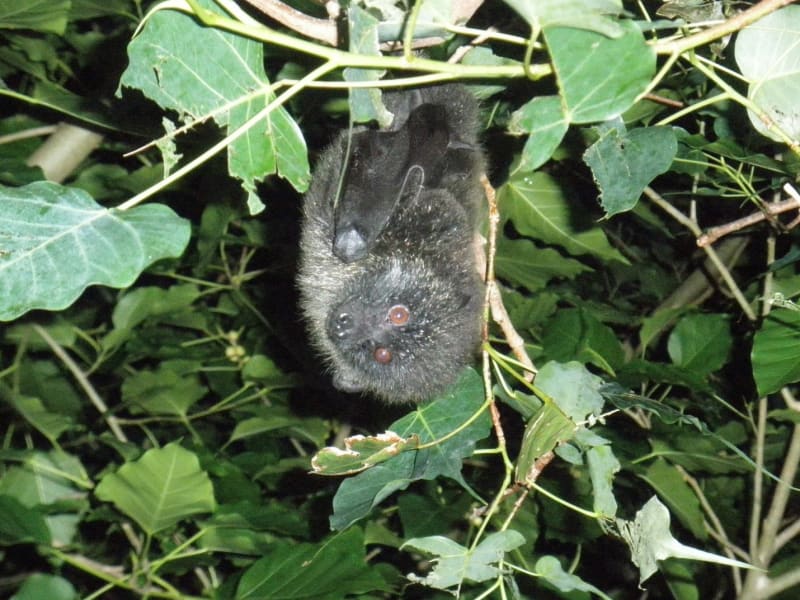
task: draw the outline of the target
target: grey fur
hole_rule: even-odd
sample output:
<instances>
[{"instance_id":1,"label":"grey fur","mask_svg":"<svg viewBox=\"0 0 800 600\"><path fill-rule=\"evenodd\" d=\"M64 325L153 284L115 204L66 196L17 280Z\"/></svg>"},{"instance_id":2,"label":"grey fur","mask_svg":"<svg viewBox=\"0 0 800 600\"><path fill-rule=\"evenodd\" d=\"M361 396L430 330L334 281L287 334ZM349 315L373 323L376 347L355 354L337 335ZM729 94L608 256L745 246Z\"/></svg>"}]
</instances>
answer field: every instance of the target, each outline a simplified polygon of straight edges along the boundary
<instances>
[{"instance_id":1,"label":"grey fur","mask_svg":"<svg viewBox=\"0 0 800 600\"><path fill-rule=\"evenodd\" d=\"M479 340L483 287L476 270L473 241L482 193L479 179L484 170L484 158L477 139L477 104L463 86L447 85L385 95L386 106L396 115L388 131L363 130L354 134L353 144L362 146L356 167L344 165L349 132L342 132L319 158L312 184L305 198L299 278L301 304L313 343L333 376L334 385L344 391L369 393L389 402L424 401L447 388L474 356ZM388 317L392 307L401 309L395 316L409 319L395 322ZM430 115L444 116L445 123L435 121ZM369 193L381 195L374 202Z\"/></svg>"}]
</instances>

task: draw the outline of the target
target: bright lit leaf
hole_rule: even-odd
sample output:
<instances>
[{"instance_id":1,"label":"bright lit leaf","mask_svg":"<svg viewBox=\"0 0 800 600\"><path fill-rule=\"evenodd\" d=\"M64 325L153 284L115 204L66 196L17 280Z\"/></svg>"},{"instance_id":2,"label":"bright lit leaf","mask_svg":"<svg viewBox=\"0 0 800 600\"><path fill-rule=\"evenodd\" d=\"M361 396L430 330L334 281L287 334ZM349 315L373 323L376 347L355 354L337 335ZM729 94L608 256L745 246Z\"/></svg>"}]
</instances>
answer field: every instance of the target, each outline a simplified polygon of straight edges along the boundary
<instances>
[{"instance_id":1,"label":"bright lit leaf","mask_svg":"<svg viewBox=\"0 0 800 600\"><path fill-rule=\"evenodd\" d=\"M211 481L205 471L201 469L196 455L174 442L163 447L149 450L137 461L125 463L120 469L103 477L96 489L97 497L106 502L111 502L123 513L134 520L150 535L173 526L189 516L213 511L216 505Z\"/></svg>"},{"instance_id":2,"label":"bright lit leaf","mask_svg":"<svg viewBox=\"0 0 800 600\"><path fill-rule=\"evenodd\" d=\"M119 288L129 286L148 265L162 258L180 256L188 242L190 230L188 221L179 217L167 206L156 204L142 205L127 211L103 208L83 191L47 182L38 182L19 188L0 187L0 226L2 242L0 249L0 320L11 320L33 309L59 310L71 305L88 286L98 284Z\"/></svg>"},{"instance_id":3,"label":"bright lit leaf","mask_svg":"<svg viewBox=\"0 0 800 600\"><path fill-rule=\"evenodd\" d=\"M737 36L735 47L735 57L743 75L749 80L748 98L766 113L768 118L792 139L800 139L800 112L796 100L800 92L800 6L787 6L768 15L745 28ZM761 134L781 142L781 137L753 112L748 111L751 123Z\"/></svg>"}]
</instances>

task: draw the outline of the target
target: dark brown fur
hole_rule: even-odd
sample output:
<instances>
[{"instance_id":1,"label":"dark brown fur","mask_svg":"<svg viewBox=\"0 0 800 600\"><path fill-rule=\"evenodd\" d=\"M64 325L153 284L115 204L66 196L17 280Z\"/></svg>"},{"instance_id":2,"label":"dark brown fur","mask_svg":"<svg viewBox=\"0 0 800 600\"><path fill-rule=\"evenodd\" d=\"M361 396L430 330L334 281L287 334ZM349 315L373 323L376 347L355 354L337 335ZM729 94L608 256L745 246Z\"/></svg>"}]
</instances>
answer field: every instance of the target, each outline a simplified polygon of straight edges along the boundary
<instances>
[{"instance_id":1,"label":"dark brown fur","mask_svg":"<svg viewBox=\"0 0 800 600\"><path fill-rule=\"evenodd\" d=\"M345 391L370 393L388 402L423 401L445 390L472 359L478 344L483 287L476 271L473 242L482 190L479 180L485 163L477 139L477 104L463 86L447 85L385 95L387 108L396 114L390 129L383 131L365 129L355 133L349 145L358 149L355 161L345 160L349 132L343 132L320 156L311 188L305 197L299 282L302 306L312 341L331 372L335 386ZM390 319L390 308L399 306L407 310L408 320L399 324Z\"/></svg>"}]
</instances>

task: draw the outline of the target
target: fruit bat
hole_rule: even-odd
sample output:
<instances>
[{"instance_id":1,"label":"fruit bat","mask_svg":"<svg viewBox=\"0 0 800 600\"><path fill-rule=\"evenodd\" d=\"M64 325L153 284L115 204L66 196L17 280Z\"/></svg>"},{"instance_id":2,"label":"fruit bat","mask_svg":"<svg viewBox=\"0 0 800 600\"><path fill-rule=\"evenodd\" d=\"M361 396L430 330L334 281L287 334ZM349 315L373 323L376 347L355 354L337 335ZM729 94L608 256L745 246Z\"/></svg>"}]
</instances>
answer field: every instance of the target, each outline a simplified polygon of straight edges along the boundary
<instances>
[{"instance_id":1,"label":"fruit bat","mask_svg":"<svg viewBox=\"0 0 800 600\"><path fill-rule=\"evenodd\" d=\"M334 385L343 391L370 394L389 402L423 401L445 390L473 359L479 340L483 287L477 271L473 244L482 196L480 178L486 167L478 139L478 104L467 89L457 84L385 94L385 104L395 117L387 130L363 128L340 133L318 159L311 187L305 196L298 280L301 302L311 339L332 376Z\"/></svg>"}]
</instances>

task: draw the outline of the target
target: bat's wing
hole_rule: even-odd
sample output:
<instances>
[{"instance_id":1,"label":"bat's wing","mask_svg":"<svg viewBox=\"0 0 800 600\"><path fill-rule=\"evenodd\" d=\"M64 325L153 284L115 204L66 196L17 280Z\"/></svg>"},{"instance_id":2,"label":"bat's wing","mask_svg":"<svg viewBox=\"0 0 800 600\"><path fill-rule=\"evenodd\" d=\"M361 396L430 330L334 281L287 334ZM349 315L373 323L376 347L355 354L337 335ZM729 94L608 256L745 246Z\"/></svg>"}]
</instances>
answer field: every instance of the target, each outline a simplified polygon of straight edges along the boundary
<instances>
[{"instance_id":1,"label":"bat's wing","mask_svg":"<svg viewBox=\"0 0 800 600\"><path fill-rule=\"evenodd\" d=\"M365 258L372 250L398 207L405 207L413 203L428 180L439 178L450 138L442 106L425 104L413 110L404 126L396 131L365 131L354 134L342 189L334 210L334 229L333 252L340 260L349 263Z\"/></svg>"}]
</instances>

